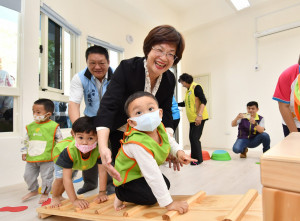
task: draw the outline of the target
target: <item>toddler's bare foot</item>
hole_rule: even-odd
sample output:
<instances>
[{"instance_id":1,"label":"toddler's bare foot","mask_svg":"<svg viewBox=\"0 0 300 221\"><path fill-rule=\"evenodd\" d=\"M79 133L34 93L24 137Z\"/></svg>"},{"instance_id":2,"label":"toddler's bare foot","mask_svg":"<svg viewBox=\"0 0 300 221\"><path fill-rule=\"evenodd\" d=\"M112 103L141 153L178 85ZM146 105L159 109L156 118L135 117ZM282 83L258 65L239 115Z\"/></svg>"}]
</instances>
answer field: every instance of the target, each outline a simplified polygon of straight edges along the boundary
<instances>
[{"instance_id":1,"label":"toddler's bare foot","mask_svg":"<svg viewBox=\"0 0 300 221\"><path fill-rule=\"evenodd\" d=\"M64 200L64 198L60 196L61 197L52 197L52 202L51 200L50 208L57 208L61 206L61 198L63 198Z\"/></svg>"},{"instance_id":2,"label":"toddler's bare foot","mask_svg":"<svg viewBox=\"0 0 300 221\"><path fill-rule=\"evenodd\" d=\"M43 204L44 202L48 200L48 194L41 194L40 201L39 199L39 204Z\"/></svg>"},{"instance_id":3,"label":"toddler's bare foot","mask_svg":"<svg viewBox=\"0 0 300 221\"><path fill-rule=\"evenodd\" d=\"M123 204L123 202L118 199L116 195L114 202L114 207L116 211L119 211L125 208L126 206L127 205Z\"/></svg>"},{"instance_id":4,"label":"toddler's bare foot","mask_svg":"<svg viewBox=\"0 0 300 221\"><path fill-rule=\"evenodd\" d=\"M39 194L38 191L32 191L34 192L29 192L29 193L22 197L22 200L23 202Z\"/></svg>"},{"instance_id":5,"label":"toddler's bare foot","mask_svg":"<svg viewBox=\"0 0 300 221\"><path fill-rule=\"evenodd\" d=\"M60 201L66 200L67 199L61 196L59 198Z\"/></svg>"}]
</instances>

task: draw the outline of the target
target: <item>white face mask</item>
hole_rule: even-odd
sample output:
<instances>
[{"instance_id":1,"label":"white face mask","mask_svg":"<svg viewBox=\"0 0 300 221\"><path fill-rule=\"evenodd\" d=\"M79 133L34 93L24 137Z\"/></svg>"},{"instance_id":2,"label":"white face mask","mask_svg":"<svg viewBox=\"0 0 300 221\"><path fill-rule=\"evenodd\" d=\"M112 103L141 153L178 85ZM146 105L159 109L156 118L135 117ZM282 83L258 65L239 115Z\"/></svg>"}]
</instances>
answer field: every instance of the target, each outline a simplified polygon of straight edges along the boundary
<instances>
[{"instance_id":1,"label":"white face mask","mask_svg":"<svg viewBox=\"0 0 300 221\"><path fill-rule=\"evenodd\" d=\"M137 124L134 128L141 131L154 131L160 124L162 119L160 118L159 114L159 110L145 114L142 115L138 117L133 117L129 119L132 120L136 122Z\"/></svg>"},{"instance_id":2,"label":"white face mask","mask_svg":"<svg viewBox=\"0 0 300 221\"><path fill-rule=\"evenodd\" d=\"M47 117L46 116L47 114L43 115L33 115L34 121L38 122L42 122L45 121Z\"/></svg>"}]
</instances>

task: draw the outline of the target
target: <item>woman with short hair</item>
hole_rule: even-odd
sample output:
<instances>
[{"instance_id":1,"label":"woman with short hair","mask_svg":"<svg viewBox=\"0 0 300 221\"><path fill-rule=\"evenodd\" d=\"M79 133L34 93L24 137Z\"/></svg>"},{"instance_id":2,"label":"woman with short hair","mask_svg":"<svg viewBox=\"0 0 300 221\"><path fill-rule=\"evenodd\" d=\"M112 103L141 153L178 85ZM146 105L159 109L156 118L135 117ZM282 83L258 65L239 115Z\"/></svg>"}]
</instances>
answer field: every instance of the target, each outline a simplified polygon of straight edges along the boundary
<instances>
[{"instance_id":1,"label":"woman with short hair","mask_svg":"<svg viewBox=\"0 0 300 221\"><path fill-rule=\"evenodd\" d=\"M111 153L114 160L120 145L120 141L126 128L127 118L124 108L124 103L130 95L138 91L144 91L149 92L155 96L159 104L159 108L163 109L163 117L162 121L170 134L173 134L173 123L171 107L175 84L175 79L174 75L169 69L180 61L185 47L185 43L183 37L174 27L167 25L162 25L156 27L149 32L144 41L143 49L145 57L136 57L122 61L115 71L107 90L101 101L100 109L95 120L95 124L97 128L99 149L101 156L102 162L106 167L109 173L116 179L120 178L119 174L110 163L112 162ZM108 147L108 139L110 140L112 153Z\"/></svg>"}]
</instances>

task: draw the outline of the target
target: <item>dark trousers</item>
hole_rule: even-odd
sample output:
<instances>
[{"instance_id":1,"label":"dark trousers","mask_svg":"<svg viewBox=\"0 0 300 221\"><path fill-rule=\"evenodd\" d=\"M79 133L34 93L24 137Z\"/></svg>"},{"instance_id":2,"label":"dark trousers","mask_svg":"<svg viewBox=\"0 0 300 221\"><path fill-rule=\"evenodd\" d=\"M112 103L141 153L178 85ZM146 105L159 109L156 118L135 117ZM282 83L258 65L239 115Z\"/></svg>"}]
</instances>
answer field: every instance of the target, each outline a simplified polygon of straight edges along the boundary
<instances>
[{"instance_id":1,"label":"dark trousers","mask_svg":"<svg viewBox=\"0 0 300 221\"><path fill-rule=\"evenodd\" d=\"M95 166L88 170L86 170L82 171L83 181L84 179L84 184L83 188L88 189L93 189L97 188L98 184L98 165L96 162Z\"/></svg>"},{"instance_id":2,"label":"dark trousers","mask_svg":"<svg viewBox=\"0 0 300 221\"><path fill-rule=\"evenodd\" d=\"M94 167L88 170L83 171L83 175L84 185L83 187L89 189L93 189L97 187L98 185L98 167L97 163ZM114 164L115 158L120 147L120 140L123 139L123 132L116 130L115 131L111 131L110 136L110 146L112 153L112 160L114 166ZM113 185L111 176L108 173L107 188L108 194L110 194L114 192L114 185Z\"/></svg>"},{"instance_id":3,"label":"dark trousers","mask_svg":"<svg viewBox=\"0 0 300 221\"><path fill-rule=\"evenodd\" d=\"M109 138L111 146L110 149L111 147L112 157L112 161L115 162L115 158L117 154L120 147L121 147L120 140L123 139L123 134L125 134L121 131L117 130L114 130L110 132Z\"/></svg>"},{"instance_id":4,"label":"dark trousers","mask_svg":"<svg viewBox=\"0 0 300 221\"><path fill-rule=\"evenodd\" d=\"M200 163L203 162L202 151L201 144L200 140L204 126L206 120L202 120L200 125L198 126L195 125L195 122L191 123L190 122L190 127L189 136L191 147L191 158L196 159L199 161L196 163Z\"/></svg>"},{"instance_id":5,"label":"dark trousers","mask_svg":"<svg viewBox=\"0 0 300 221\"><path fill-rule=\"evenodd\" d=\"M146 181L144 177L137 179L121 185L119 186L115 189L118 199L122 201L134 203L140 205L152 205L156 203L157 201L150 187ZM168 179L163 175L166 184L169 190L170 186L170 183Z\"/></svg>"},{"instance_id":6,"label":"dark trousers","mask_svg":"<svg viewBox=\"0 0 300 221\"><path fill-rule=\"evenodd\" d=\"M282 124L284 135L285 137L289 135L290 133L290 132L287 126L283 124ZM300 132L300 128L296 128L298 129L298 132Z\"/></svg>"},{"instance_id":7,"label":"dark trousers","mask_svg":"<svg viewBox=\"0 0 300 221\"><path fill-rule=\"evenodd\" d=\"M180 117L179 119L173 120L173 128L172 129L174 130L174 134L176 130L180 121Z\"/></svg>"}]
</instances>

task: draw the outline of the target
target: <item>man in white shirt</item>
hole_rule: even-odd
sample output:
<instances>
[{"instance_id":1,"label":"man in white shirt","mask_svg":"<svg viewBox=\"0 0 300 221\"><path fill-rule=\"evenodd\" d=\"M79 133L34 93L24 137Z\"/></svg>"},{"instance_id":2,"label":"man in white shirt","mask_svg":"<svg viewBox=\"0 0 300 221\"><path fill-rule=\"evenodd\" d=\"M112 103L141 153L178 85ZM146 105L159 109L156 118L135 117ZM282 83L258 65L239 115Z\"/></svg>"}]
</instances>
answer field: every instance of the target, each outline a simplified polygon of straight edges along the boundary
<instances>
[{"instance_id":1,"label":"man in white shirt","mask_svg":"<svg viewBox=\"0 0 300 221\"><path fill-rule=\"evenodd\" d=\"M108 51L104 48L96 45L88 48L85 55L86 57L87 67L75 75L71 81L69 103L69 110L68 108L69 117L72 123L77 120L80 116L80 104L84 96L85 106L84 115L91 117L96 116L100 105L100 101L105 92L108 85L112 76L112 70L109 66L109 58ZM77 191L78 194L82 194L93 189L97 188L98 178L97 180L98 173L97 166L89 170L84 171L83 174L84 186Z\"/></svg>"}]
</instances>

